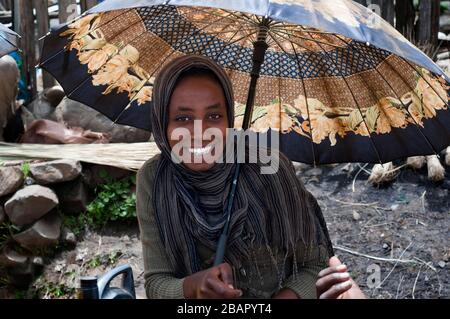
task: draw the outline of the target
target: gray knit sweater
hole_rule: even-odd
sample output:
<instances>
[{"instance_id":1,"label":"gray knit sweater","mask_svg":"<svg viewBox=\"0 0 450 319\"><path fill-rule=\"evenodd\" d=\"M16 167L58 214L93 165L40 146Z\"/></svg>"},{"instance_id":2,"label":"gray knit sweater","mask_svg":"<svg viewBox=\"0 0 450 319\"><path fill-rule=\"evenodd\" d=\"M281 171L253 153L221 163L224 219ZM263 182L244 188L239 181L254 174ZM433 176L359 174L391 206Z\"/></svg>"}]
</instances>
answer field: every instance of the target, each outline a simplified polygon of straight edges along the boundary
<instances>
[{"instance_id":1,"label":"gray knit sweater","mask_svg":"<svg viewBox=\"0 0 450 319\"><path fill-rule=\"evenodd\" d=\"M295 262L286 262L286 257L274 251L272 256L264 249L254 251L253 256L248 260L242 260L239 265L232 265L233 272L236 288L242 289L244 298L271 298L280 288L290 288L301 298L316 298L316 292L315 283L320 270L327 267L328 256L324 248L316 248L306 257L304 246L299 244L297 249ZM176 278L174 269L170 264L160 237L155 218L152 203L154 180L159 154L146 162L139 171L137 177L137 213L143 252L145 285L147 298L184 298L183 289L184 278ZM203 263L204 269L211 267L213 262L214 252L197 241L197 251Z\"/></svg>"}]
</instances>

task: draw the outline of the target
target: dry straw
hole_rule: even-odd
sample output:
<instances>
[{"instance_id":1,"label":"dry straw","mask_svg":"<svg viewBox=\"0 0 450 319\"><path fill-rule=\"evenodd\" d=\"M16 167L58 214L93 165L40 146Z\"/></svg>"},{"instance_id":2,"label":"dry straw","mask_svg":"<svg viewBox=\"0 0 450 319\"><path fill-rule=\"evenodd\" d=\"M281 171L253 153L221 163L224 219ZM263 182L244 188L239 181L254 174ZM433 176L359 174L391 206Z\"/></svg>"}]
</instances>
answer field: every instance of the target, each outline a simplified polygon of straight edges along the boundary
<instances>
[{"instance_id":1,"label":"dry straw","mask_svg":"<svg viewBox=\"0 0 450 319\"><path fill-rule=\"evenodd\" d=\"M20 144L8 143L0 142L0 161L13 160L39 160L68 159L97 164L113 166L129 170L137 171L143 164L147 160L160 152L158 148L154 142L136 143L121 143L99 144Z\"/></svg>"}]
</instances>

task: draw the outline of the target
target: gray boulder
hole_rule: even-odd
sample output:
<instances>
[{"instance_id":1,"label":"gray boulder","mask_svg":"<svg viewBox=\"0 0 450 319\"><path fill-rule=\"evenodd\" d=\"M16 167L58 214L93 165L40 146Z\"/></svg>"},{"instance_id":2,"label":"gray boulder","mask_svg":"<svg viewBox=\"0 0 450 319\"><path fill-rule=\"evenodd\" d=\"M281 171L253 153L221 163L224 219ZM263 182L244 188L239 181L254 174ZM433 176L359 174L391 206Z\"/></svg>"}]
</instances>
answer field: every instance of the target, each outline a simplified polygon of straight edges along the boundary
<instances>
[{"instance_id":1,"label":"gray boulder","mask_svg":"<svg viewBox=\"0 0 450 319\"><path fill-rule=\"evenodd\" d=\"M53 213L48 214L36 222L29 228L13 236L13 239L17 242L23 247L32 250L38 248L43 248L53 246L58 243L59 238L61 233L61 229L62 221L60 216L55 212L51 212Z\"/></svg>"},{"instance_id":2,"label":"gray boulder","mask_svg":"<svg viewBox=\"0 0 450 319\"><path fill-rule=\"evenodd\" d=\"M70 127L81 127L86 130L111 134L111 143L117 143L146 142L150 140L151 133L147 131L129 126L114 124L110 119L94 109L79 102L64 98L57 107L51 119L56 121L65 123Z\"/></svg>"},{"instance_id":3,"label":"gray boulder","mask_svg":"<svg viewBox=\"0 0 450 319\"><path fill-rule=\"evenodd\" d=\"M30 166L30 172L34 179L39 183L44 185L47 184L63 182L72 180L79 176L81 173L82 168L80 162L72 160L66 159L56 160L47 162L32 164Z\"/></svg>"},{"instance_id":4,"label":"gray boulder","mask_svg":"<svg viewBox=\"0 0 450 319\"><path fill-rule=\"evenodd\" d=\"M12 223L19 226L23 225L30 224L42 217L52 209L59 203L57 196L51 189L38 185L30 185L16 192L5 204L5 211Z\"/></svg>"},{"instance_id":5,"label":"gray boulder","mask_svg":"<svg viewBox=\"0 0 450 319\"><path fill-rule=\"evenodd\" d=\"M0 197L6 195L13 193L22 186L24 178L23 174L19 167L15 166L9 166L5 167L0 167Z\"/></svg>"}]
</instances>

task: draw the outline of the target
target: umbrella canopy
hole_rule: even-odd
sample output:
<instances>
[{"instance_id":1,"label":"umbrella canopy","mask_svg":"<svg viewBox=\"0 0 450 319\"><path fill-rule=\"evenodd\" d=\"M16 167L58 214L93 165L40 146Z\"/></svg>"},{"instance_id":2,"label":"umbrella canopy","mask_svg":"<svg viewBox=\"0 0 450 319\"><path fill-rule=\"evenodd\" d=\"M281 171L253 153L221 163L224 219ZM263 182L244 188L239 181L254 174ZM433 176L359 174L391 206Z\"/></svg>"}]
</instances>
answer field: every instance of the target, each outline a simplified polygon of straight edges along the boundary
<instances>
[{"instance_id":1,"label":"umbrella canopy","mask_svg":"<svg viewBox=\"0 0 450 319\"><path fill-rule=\"evenodd\" d=\"M53 31L45 40L41 66L54 75L69 97L91 106L118 123L150 130L149 117L153 81L164 64L181 55L200 54L213 59L225 69L234 84L236 103L236 127L242 126L254 64L254 42L266 43L260 58L261 66L254 99L254 108L250 123L253 130L262 134L274 129L281 133L281 150L292 160L317 164L344 162L385 162L402 157L437 153L450 144L450 112L448 108L447 77L437 65L386 22L365 7L348 0L201 0L178 0L168 1L146 0L109 0L102 3L77 20Z\"/></svg>"},{"instance_id":2,"label":"umbrella canopy","mask_svg":"<svg viewBox=\"0 0 450 319\"><path fill-rule=\"evenodd\" d=\"M18 48L18 40L20 37L19 35L2 24L0 22L0 57L17 50Z\"/></svg>"}]
</instances>

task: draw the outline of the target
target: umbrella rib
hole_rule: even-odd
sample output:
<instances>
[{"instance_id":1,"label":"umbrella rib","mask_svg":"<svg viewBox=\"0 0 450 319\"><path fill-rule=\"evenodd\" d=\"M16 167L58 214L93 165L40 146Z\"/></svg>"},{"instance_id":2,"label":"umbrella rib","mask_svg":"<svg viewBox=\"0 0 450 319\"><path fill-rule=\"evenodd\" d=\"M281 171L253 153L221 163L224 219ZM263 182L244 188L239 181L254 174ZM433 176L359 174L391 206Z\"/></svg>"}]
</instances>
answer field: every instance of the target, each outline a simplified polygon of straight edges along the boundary
<instances>
[{"instance_id":1,"label":"umbrella rib","mask_svg":"<svg viewBox=\"0 0 450 319\"><path fill-rule=\"evenodd\" d=\"M427 143L435 154L439 154L438 153L427 136L422 130L421 127L417 122L410 112L408 108L404 103L401 98L394 89L393 87L380 71L378 69L376 65L370 61L366 59L364 54L361 54L365 60L365 61L370 63L372 67L389 87L401 104L413 121L418 130ZM401 80L409 87L419 100L421 100L415 91L398 73L390 64L386 61L390 68L395 71ZM353 47L353 46L350 42L348 43L336 35L338 39L346 43L351 49L355 51L360 51Z\"/></svg>"},{"instance_id":2,"label":"umbrella rib","mask_svg":"<svg viewBox=\"0 0 450 319\"><path fill-rule=\"evenodd\" d=\"M415 66L414 66L408 61L405 58L401 57L400 58L405 62L413 69L418 73L418 75L422 77L428 85L432 88L435 93L444 103L448 108L449 106L448 101L445 101L436 91L433 86L429 83L427 79L421 75L421 73L417 70Z\"/></svg>"},{"instance_id":3,"label":"umbrella rib","mask_svg":"<svg viewBox=\"0 0 450 319\"><path fill-rule=\"evenodd\" d=\"M381 164L383 164L379 153L375 143L371 135L370 131L358 102L347 80L343 74L342 75L342 71L339 67L339 75L344 81L352 97L352 98L356 104L356 106L359 111L362 118L364 124L368 132L369 138L377 156L380 163ZM327 51L319 44L318 45L322 50L325 54L327 58L330 62L333 62Z\"/></svg>"},{"instance_id":4,"label":"umbrella rib","mask_svg":"<svg viewBox=\"0 0 450 319\"><path fill-rule=\"evenodd\" d=\"M96 74L108 63L109 63L114 56L111 56L106 60L104 64L100 67L88 77L79 84L69 93L66 95L69 97L77 90ZM119 51L127 45L134 42L149 31L146 25L144 31L132 39L132 40L125 44L124 43L122 47L119 47ZM159 23L163 22L164 18L163 16L159 16L152 24L152 26ZM140 23L143 23L142 19L132 24L130 27ZM194 33L189 36L191 36L203 30L201 29L197 29ZM123 31L116 35L116 37L124 32L125 32L130 29L128 27L127 30L123 30ZM147 80L146 82L152 77L150 76ZM145 82L144 84L141 88L145 86ZM159 38L162 38L157 35ZM171 45L172 49L174 48Z\"/></svg>"},{"instance_id":5,"label":"umbrella rib","mask_svg":"<svg viewBox=\"0 0 450 319\"><path fill-rule=\"evenodd\" d=\"M234 19L233 19L229 17L227 18L234 21L234 22L238 22L242 24L243 19L244 20L248 22L250 24L254 24L252 25L257 26L257 23L249 17L248 18L245 14L241 13L242 17L237 15L231 11L225 10L224 11L228 13L234 17ZM198 7L194 10L210 15L218 16L218 17L222 16L222 15L208 11L204 9ZM244 17L244 19L241 18Z\"/></svg>"},{"instance_id":6,"label":"umbrella rib","mask_svg":"<svg viewBox=\"0 0 450 319\"><path fill-rule=\"evenodd\" d=\"M116 123L123 114L131 105L133 101L133 100L139 93L143 88L149 81L154 74L155 74L158 69L157 67L150 75L147 79L136 92L130 99L130 101L125 108L121 111L113 122L114 123ZM187 40L191 40L189 39L196 34L200 33L203 29L196 29L195 31L180 44L178 44L179 46L187 42ZM163 65L168 58L172 56L175 52L180 52L173 47L172 48L172 52L166 56L160 65Z\"/></svg>"},{"instance_id":7,"label":"umbrella rib","mask_svg":"<svg viewBox=\"0 0 450 319\"><path fill-rule=\"evenodd\" d=\"M12 46L16 48L20 51L21 51L16 44L13 43L8 39L0 33L0 38L4 39L4 40L10 44Z\"/></svg>"},{"instance_id":8,"label":"umbrella rib","mask_svg":"<svg viewBox=\"0 0 450 319\"><path fill-rule=\"evenodd\" d=\"M122 15L131 11L132 10L128 10L117 16L105 23L100 26L98 26L92 30L87 33L86 35L90 35L94 32L98 30L99 28L107 25ZM65 52L66 50L65 46L64 48L60 50L49 58L48 58L44 61L38 64L38 66L41 66L53 59L60 54ZM132 26L140 22L142 22L143 21L139 21L137 22L132 24ZM74 41L74 39L73 39L69 41Z\"/></svg>"},{"instance_id":9,"label":"umbrella rib","mask_svg":"<svg viewBox=\"0 0 450 319\"><path fill-rule=\"evenodd\" d=\"M114 56L108 57L108 58L98 69L93 72L85 79L80 83L70 92L66 95L69 97L77 90L82 86L90 79L92 79L94 75L98 74L102 68L112 60L116 55L112 55ZM124 44L118 48L119 51L131 43L132 43L142 36L146 34L148 31L146 28L145 31L139 34L130 41L128 43ZM125 30L118 34L120 34L126 31L127 30Z\"/></svg>"},{"instance_id":10,"label":"umbrella rib","mask_svg":"<svg viewBox=\"0 0 450 319\"><path fill-rule=\"evenodd\" d=\"M342 48L342 46L337 45L315 39L314 40L310 34L310 38L304 37L290 33L286 32L287 31L280 29L278 29L274 31L274 32L279 35L279 33L286 35L289 35L298 39L302 39L301 40L314 42L318 44L322 44L330 46L337 48ZM297 44L296 42L291 39L289 40ZM303 31L307 33L309 32L307 31Z\"/></svg>"},{"instance_id":11,"label":"umbrella rib","mask_svg":"<svg viewBox=\"0 0 450 319\"><path fill-rule=\"evenodd\" d=\"M313 158L314 168L316 165L316 153L314 145L313 136L312 122L311 120L308 100L308 96L306 90L306 86L304 82L304 79L299 62L298 55L292 42L290 42L296 58L294 59L281 45L273 36L270 31L269 34L285 54L297 65L301 80L302 86L305 96L305 101L307 110L309 126L310 130L309 131L311 145Z\"/></svg>"},{"instance_id":12,"label":"umbrella rib","mask_svg":"<svg viewBox=\"0 0 450 319\"><path fill-rule=\"evenodd\" d=\"M296 31L313 33L314 34L326 34L333 35L336 33L331 32L316 30L312 30L306 29L298 25L290 25L279 23L281 24L275 24L271 25L271 29L282 30ZM291 28L293 29L288 29Z\"/></svg>"}]
</instances>

